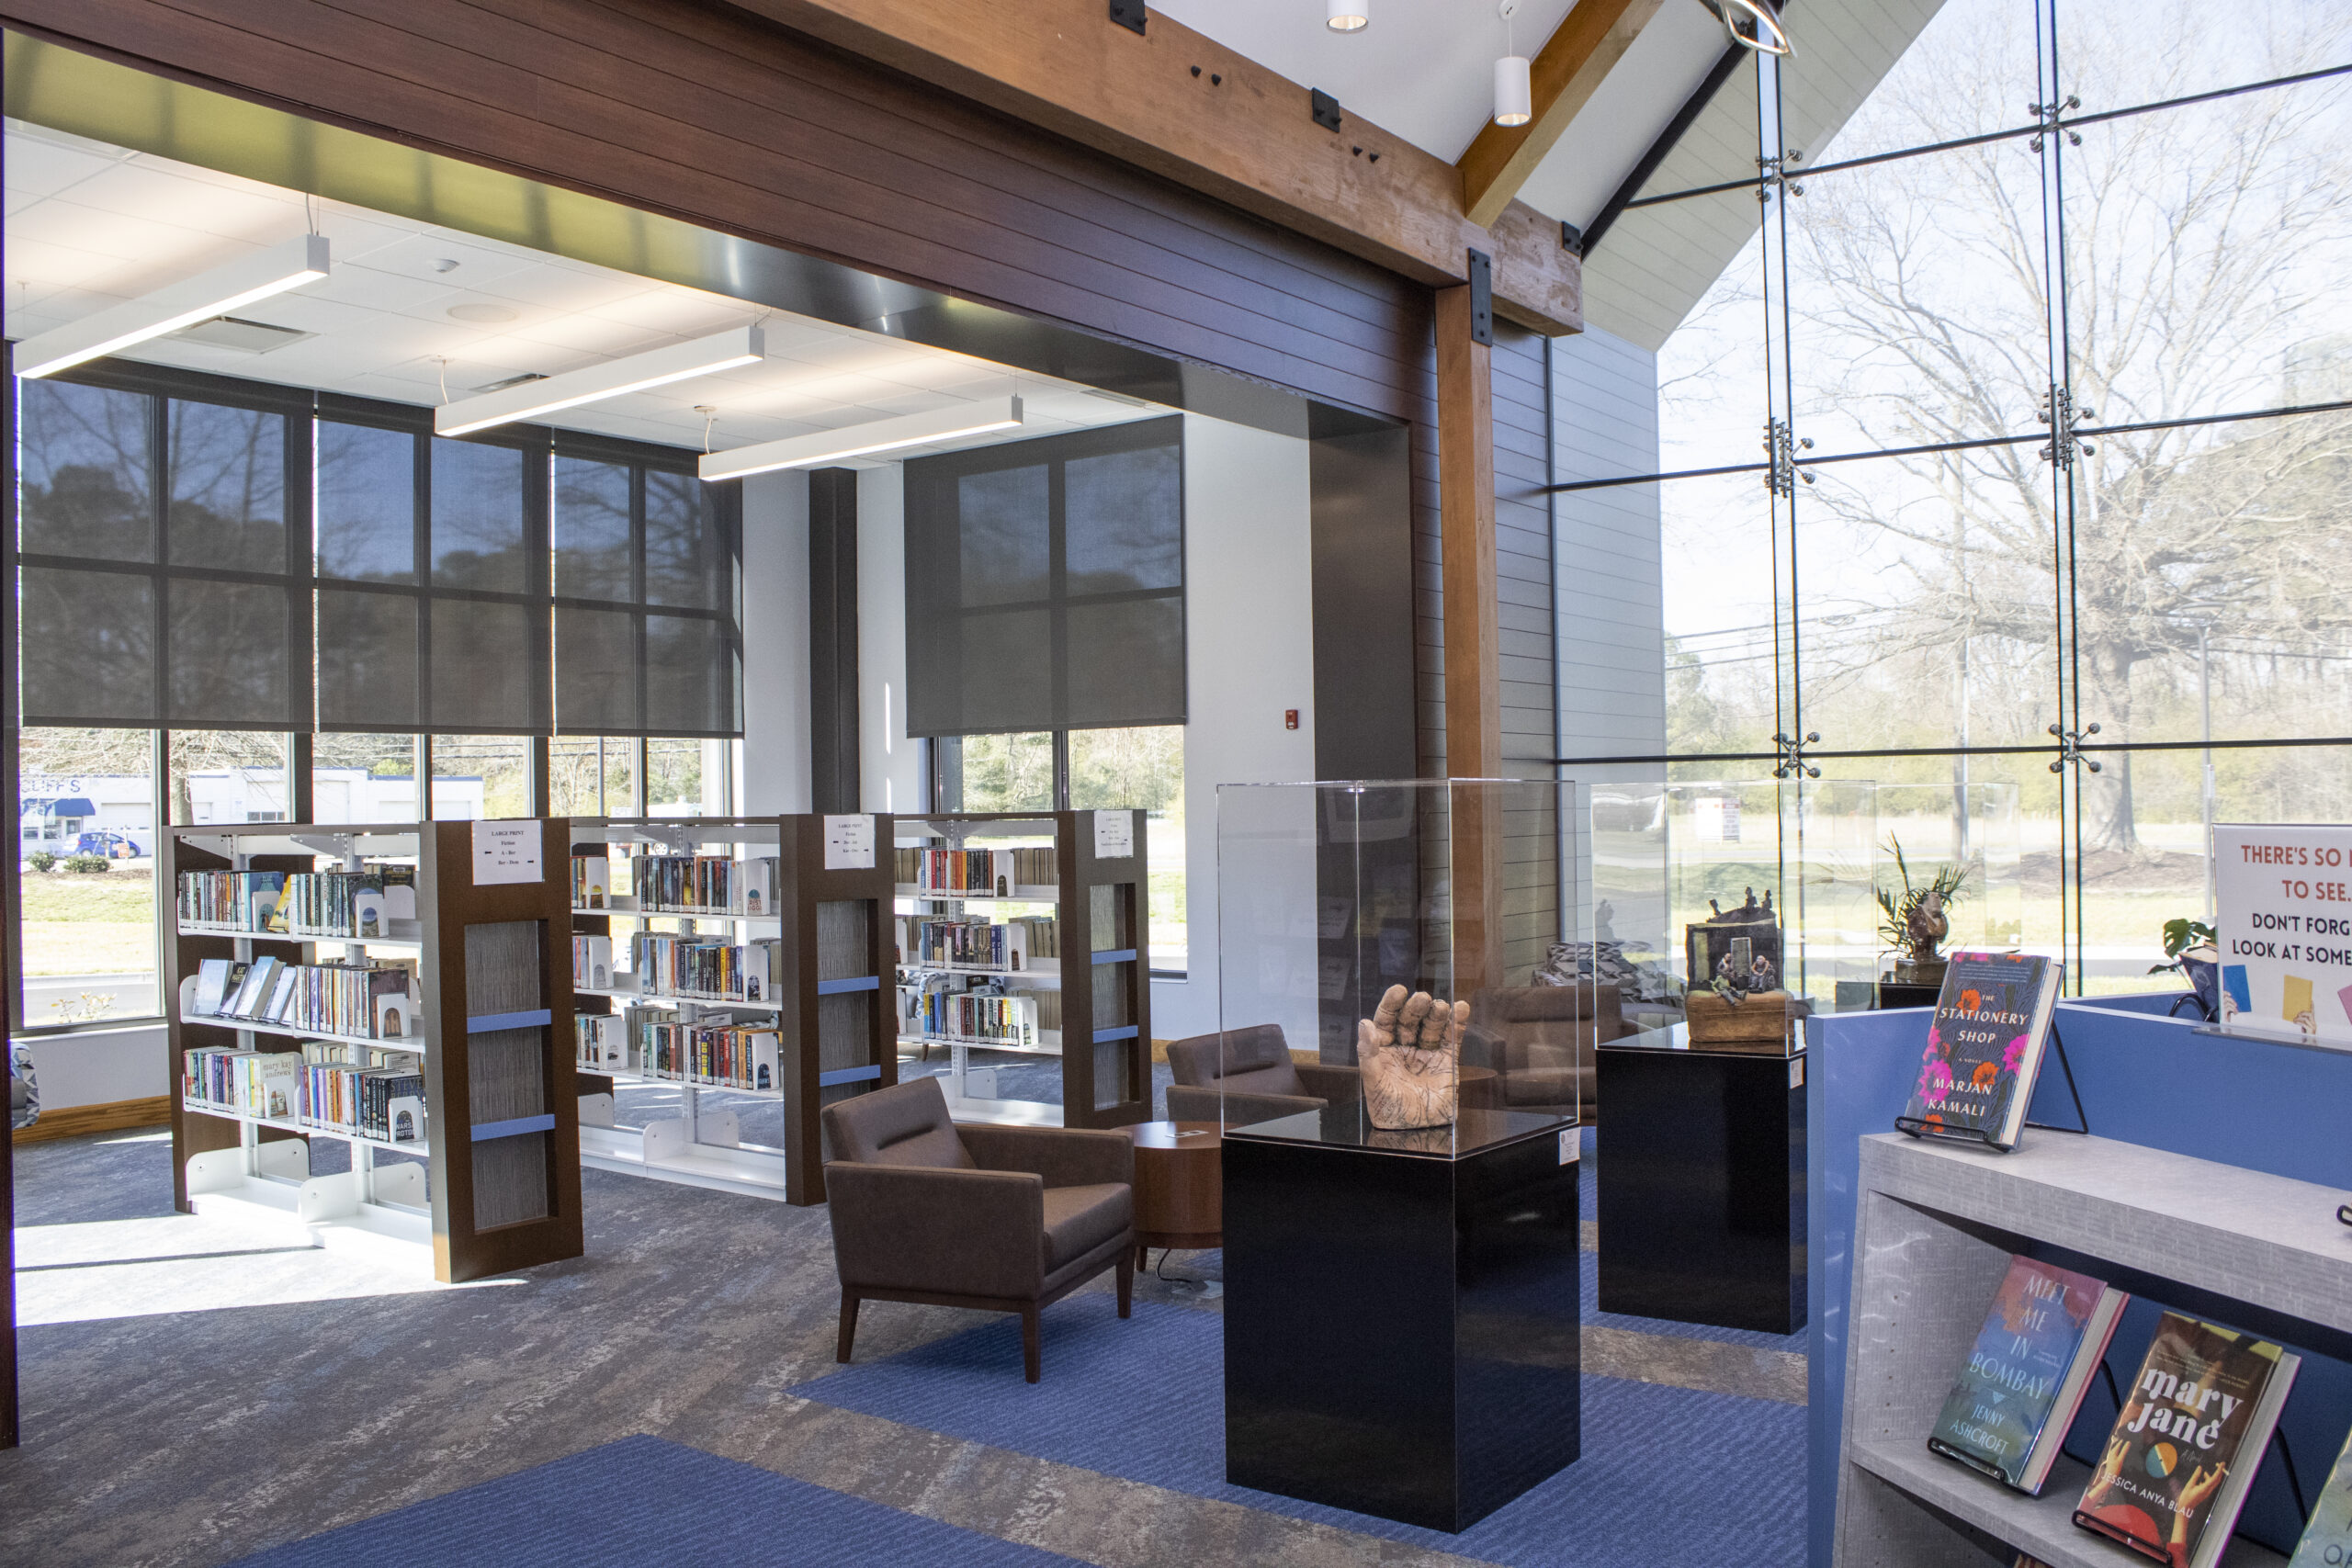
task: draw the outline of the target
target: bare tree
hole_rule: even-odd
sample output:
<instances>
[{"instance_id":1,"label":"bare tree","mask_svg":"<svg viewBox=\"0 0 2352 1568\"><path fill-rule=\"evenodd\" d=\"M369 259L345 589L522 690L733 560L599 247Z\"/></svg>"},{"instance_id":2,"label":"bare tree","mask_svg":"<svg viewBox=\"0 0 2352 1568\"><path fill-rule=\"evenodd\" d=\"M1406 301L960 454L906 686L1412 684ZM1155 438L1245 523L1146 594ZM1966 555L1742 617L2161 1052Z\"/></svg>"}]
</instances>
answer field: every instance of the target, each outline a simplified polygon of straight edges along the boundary
<instances>
[{"instance_id":1,"label":"bare tree","mask_svg":"<svg viewBox=\"0 0 2352 1568\"><path fill-rule=\"evenodd\" d=\"M1831 707L1874 688L1911 711L1941 711L1953 664L1987 649L2049 680L2078 674L2083 709L2109 739L2174 738L2202 648L2233 662L2244 720L2295 726L2290 707L2340 685L2352 646L2352 603L2341 576L2352 420L2307 416L2098 435L2054 475L2046 438L1830 468L1799 502L1799 541L1828 530L1816 555L1875 558L1874 569L1815 589L1806 620L1847 615L1848 625L1806 655L1807 700ZM2063 149L2067 356L2077 409L2105 424L2138 424L2280 405L2298 350L2307 361L2348 251L2346 88L2331 81L2104 121ZM1801 425L1849 426L1857 446L1896 448L2030 433L2050 385L2041 160L2021 137L1815 177L1792 218ZM1957 28L1929 30L1868 109L1883 145L1935 140L2018 123L2014 41ZM2165 32L2143 17L2137 32L2086 30L2070 41L2077 77L2131 81L2155 97L2183 87L2187 64L2154 54ZM2136 848L2129 755L2109 763L2099 848ZM2053 669L2063 545L2074 561L2064 585L2080 671ZM2294 70L2303 42L2273 39L2273 69ZM2280 660L2291 678L2257 689L2255 666Z\"/></svg>"}]
</instances>

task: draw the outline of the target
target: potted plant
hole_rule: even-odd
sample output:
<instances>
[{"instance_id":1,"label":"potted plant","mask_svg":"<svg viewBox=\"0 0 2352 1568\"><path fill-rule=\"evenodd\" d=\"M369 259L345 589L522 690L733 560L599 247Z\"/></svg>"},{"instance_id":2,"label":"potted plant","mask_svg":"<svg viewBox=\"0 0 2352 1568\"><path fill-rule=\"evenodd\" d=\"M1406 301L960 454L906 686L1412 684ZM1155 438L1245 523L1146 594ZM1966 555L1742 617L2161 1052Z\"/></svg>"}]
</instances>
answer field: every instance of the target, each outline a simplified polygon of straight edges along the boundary
<instances>
[{"instance_id":1,"label":"potted plant","mask_svg":"<svg viewBox=\"0 0 2352 1568\"><path fill-rule=\"evenodd\" d=\"M2216 929L2205 922L2181 917L2166 921L2163 929L2163 944L2168 962L2150 967L2149 974L2180 973L2188 980L2198 1007L2210 1023L2219 1017L2219 973Z\"/></svg>"},{"instance_id":2,"label":"potted plant","mask_svg":"<svg viewBox=\"0 0 2352 1568\"><path fill-rule=\"evenodd\" d=\"M1973 868L1964 863L1946 865L1923 883L1914 884L1899 839L1891 834L1887 844L1903 884L1900 893L1882 886L1875 892L1883 918L1879 931L1898 954L1892 979L1897 984L1940 987L1947 964L1939 947L1950 932L1950 911L1958 904L1972 877Z\"/></svg>"}]
</instances>

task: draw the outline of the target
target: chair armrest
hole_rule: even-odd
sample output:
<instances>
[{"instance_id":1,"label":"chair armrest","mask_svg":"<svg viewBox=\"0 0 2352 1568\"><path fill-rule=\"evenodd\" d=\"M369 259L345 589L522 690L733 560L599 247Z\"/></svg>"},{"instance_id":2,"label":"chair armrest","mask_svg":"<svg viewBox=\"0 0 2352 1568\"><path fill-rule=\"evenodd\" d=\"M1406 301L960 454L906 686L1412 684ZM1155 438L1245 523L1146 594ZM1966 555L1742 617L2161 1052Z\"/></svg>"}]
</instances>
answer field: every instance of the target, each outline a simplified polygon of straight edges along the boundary
<instances>
[{"instance_id":1,"label":"chair armrest","mask_svg":"<svg viewBox=\"0 0 2352 1568\"><path fill-rule=\"evenodd\" d=\"M1324 1109L1329 1101L1318 1097L1238 1091L1221 1095L1216 1089L1171 1085L1165 1093L1169 1120L1182 1122L1222 1122L1226 1126L1246 1125Z\"/></svg>"},{"instance_id":2,"label":"chair armrest","mask_svg":"<svg viewBox=\"0 0 2352 1568\"><path fill-rule=\"evenodd\" d=\"M1035 1174L835 1162L824 1166L838 1272L843 1286L1012 1298L1035 1296L1043 1286L1043 1182Z\"/></svg>"},{"instance_id":3,"label":"chair armrest","mask_svg":"<svg viewBox=\"0 0 2352 1568\"><path fill-rule=\"evenodd\" d=\"M1335 1104L1360 1098L1362 1093L1361 1069L1356 1066L1317 1062L1301 1062L1295 1066L1304 1088L1312 1095Z\"/></svg>"},{"instance_id":4,"label":"chair armrest","mask_svg":"<svg viewBox=\"0 0 2352 1568\"><path fill-rule=\"evenodd\" d=\"M975 1163L984 1171L1032 1173L1043 1179L1043 1185L1049 1188L1113 1183L1133 1184L1133 1140L1123 1131L1032 1127L958 1122L956 1130Z\"/></svg>"}]
</instances>

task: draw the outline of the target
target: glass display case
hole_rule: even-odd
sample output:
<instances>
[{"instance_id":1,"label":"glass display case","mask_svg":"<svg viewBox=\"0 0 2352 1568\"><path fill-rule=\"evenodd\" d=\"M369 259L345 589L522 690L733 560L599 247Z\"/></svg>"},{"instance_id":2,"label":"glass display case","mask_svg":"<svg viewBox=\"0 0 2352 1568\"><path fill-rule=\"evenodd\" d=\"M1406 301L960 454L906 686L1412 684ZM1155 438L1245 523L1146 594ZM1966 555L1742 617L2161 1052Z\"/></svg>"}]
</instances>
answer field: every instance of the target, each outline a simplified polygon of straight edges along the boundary
<instances>
[{"instance_id":1,"label":"glass display case","mask_svg":"<svg viewBox=\"0 0 2352 1568\"><path fill-rule=\"evenodd\" d=\"M1225 1124L1261 1134L1443 1154L1579 1119L1603 1010L1591 976L1582 785L1551 781L1418 781L1221 786L1218 795L1220 1062L1215 1065Z\"/></svg>"},{"instance_id":2,"label":"glass display case","mask_svg":"<svg viewBox=\"0 0 2352 1568\"><path fill-rule=\"evenodd\" d=\"M1767 780L1612 783L1593 787L1591 805L1592 962L1604 1015L1611 985L1625 1036L1685 1024L1691 993L1723 986L1748 996L1778 986L1804 1010L1848 1010L1917 1001L1904 985L1935 985L1936 970L1909 964L1905 938L1935 934L1936 947L2016 948L2022 935L2023 907L2017 785L2006 783L1890 784L1866 780ZM1906 916L1940 886L1935 906L1913 931Z\"/></svg>"}]
</instances>

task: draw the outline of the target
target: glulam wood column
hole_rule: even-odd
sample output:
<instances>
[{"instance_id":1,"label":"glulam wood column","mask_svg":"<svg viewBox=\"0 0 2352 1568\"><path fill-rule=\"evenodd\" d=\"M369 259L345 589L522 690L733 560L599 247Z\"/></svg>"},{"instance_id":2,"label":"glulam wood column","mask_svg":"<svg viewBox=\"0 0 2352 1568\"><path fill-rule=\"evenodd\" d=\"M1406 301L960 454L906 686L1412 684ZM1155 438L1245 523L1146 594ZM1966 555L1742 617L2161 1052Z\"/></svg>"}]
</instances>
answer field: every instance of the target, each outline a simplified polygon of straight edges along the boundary
<instances>
[{"instance_id":1,"label":"glulam wood column","mask_svg":"<svg viewBox=\"0 0 2352 1568\"><path fill-rule=\"evenodd\" d=\"M1496 778L1501 773L1501 713L1491 346L1475 340L1470 287L1437 290L1435 319L1439 423L1446 772L1453 778ZM1455 790L1451 810L1454 985L1458 997L1498 984L1502 951L1503 826L1478 790Z\"/></svg>"}]
</instances>

